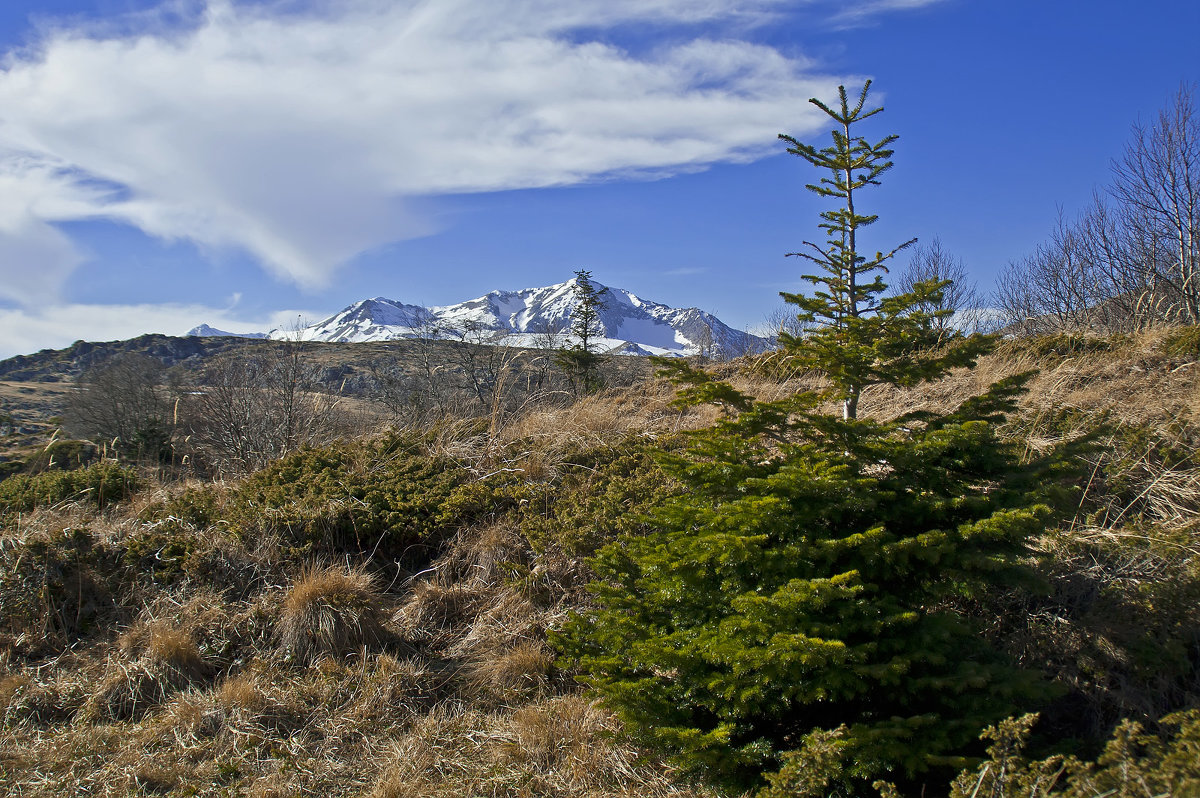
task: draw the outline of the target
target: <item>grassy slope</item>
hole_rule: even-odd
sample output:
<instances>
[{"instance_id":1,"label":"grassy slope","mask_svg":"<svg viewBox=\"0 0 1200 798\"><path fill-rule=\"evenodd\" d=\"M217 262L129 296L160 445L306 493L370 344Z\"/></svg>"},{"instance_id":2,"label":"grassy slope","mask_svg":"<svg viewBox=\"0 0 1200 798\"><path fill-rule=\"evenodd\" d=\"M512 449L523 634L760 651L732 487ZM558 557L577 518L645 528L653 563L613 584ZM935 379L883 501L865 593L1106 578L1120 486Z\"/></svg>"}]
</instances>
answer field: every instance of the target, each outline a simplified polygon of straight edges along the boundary
<instances>
[{"instance_id":1,"label":"grassy slope","mask_svg":"<svg viewBox=\"0 0 1200 798\"><path fill-rule=\"evenodd\" d=\"M325 475L347 493L278 489L280 473L229 485L152 485L103 512L79 500L4 518L0 544L0 795L499 795L612 796L704 795L655 760L643 760L616 734L614 721L557 668L544 634L586 598L584 554L604 538L637 528L630 510L670 488L645 457L648 444L710 420L707 409L682 415L669 407L669 389L650 384L585 400L567 409L534 411L487 433L470 424L446 424L405 448L349 446ZM1084 744L1103 736L1119 717L1152 718L1197 699L1200 615L1195 514L1200 507L1200 465L1191 457L1200 420L1200 367L1193 352L1166 354L1162 339L1150 337L1085 352L1065 341L1007 347L970 373L915 392L879 391L864 398L863 410L883 417L918 407L948 408L998 377L1036 367L1042 371L1009 431L1035 448L1109 418L1078 518L1040 540L1052 589L1044 597L1000 592L985 606L967 608L992 620L986 632L1023 662L1052 672L1067 690L1044 722ZM436 493L438 512L422 517L415 544L371 537L382 512L349 486L397 479L396 465L416 458L453 477L450 487L404 473L411 508ZM783 387L730 369L739 387L767 396Z\"/></svg>"}]
</instances>

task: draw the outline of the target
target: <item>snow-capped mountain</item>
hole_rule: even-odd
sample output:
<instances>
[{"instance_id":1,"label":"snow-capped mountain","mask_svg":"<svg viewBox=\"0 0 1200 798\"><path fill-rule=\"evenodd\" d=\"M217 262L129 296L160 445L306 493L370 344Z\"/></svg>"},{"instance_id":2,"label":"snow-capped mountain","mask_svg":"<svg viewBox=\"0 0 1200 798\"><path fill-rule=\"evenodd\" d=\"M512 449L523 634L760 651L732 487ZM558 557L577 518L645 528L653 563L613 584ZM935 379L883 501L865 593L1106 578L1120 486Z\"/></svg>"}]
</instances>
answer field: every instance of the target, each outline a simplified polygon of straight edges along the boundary
<instances>
[{"instance_id":1,"label":"snow-capped mountain","mask_svg":"<svg viewBox=\"0 0 1200 798\"><path fill-rule=\"evenodd\" d=\"M247 333L240 333L230 332L218 329L206 324L201 324L188 331L184 336L197 337L234 337L258 339L263 339L269 337L268 333L257 332Z\"/></svg>"},{"instance_id":2,"label":"snow-capped mountain","mask_svg":"<svg viewBox=\"0 0 1200 798\"><path fill-rule=\"evenodd\" d=\"M378 297L358 302L330 317L296 331L272 330L270 338L339 342L359 342L428 337L517 346L558 346L566 342L576 298L574 278L558 285L514 291L496 291L459 304L427 308ZM601 331L596 346L613 353L635 354L732 356L769 347L767 339L730 328L713 315L695 308L679 309L643 299L624 289L608 287L602 298L605 306L599 314ZM597 291L606 287L593 281Z\"/></svg>"}]
</instances>

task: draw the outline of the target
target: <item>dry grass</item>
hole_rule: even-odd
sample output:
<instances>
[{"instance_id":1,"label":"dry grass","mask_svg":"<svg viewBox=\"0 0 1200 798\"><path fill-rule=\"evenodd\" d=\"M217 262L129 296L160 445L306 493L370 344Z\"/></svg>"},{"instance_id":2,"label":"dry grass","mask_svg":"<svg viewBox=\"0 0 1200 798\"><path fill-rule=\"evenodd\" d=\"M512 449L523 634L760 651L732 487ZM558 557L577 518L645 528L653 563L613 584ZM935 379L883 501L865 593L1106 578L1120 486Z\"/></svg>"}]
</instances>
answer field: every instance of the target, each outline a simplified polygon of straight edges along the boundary
<instances>
[{"instance_id":1,"label":"dry grass","mask_svg":"<svg viewBox=\"0 0 1200 798\"><path fill-rule=\"evenodd\" d=\"M109 661L106 674L79 713L79 719L88 723L137 718L146 714L172 693L205 679L212 670L203 660L191 633L160 621L147 624L137 624L118 640L119 652Z\"/></svg>"},{"instance_id":2,"label":"dry grass","mask_svg":"<svg viewBox=\"0 0 1200 798\"><path fill-rule=\"evenodd\" d=\"M569 695L495 713L435 711L426 716L394 744L391 763L384 768L369 795L373 798L446 798L470 795L553 796L564 798L656 798L670 796L710 796L709 792L678 783L662 768L638 763L639 752L620 743L612 717L581 697Z\"/></svg>"},{"instance_id":3,"label":"dry grass","mask_svg":"<svg viewBox=\"0 0 1200 798\"><path fill-rule=\"evenodd\" d=\"M396 612L393 622L404 638L415 643L423 643L442 638L442 633L450 632L465 624L465 620L479 603L480 597L478 589L466 584L443 585L430 581L416 583L409 598Z\"/></svg>"},{"instance_id":4,"label":"dry grass","mask_svg":"<svg viewBox=\"0 0 1200 798\"><path fill-rule=\"evenodd\" d=\"M331 566L322 568L308 568L297 578L283 603L278 630L279 643L287 654L299 661L312 662L323 656L339 657L363 647L377 644L383 638L384 598L375 577L363 571Z\"/></svg>"}]
</instances>

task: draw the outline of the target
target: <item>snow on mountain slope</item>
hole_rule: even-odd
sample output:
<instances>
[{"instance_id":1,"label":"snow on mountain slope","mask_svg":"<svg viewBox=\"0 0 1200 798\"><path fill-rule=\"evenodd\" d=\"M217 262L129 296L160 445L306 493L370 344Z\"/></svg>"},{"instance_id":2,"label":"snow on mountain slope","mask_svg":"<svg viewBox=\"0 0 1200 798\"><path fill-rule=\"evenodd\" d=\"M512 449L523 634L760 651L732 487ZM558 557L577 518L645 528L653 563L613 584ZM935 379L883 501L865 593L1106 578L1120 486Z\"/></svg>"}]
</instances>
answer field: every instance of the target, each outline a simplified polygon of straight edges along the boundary
<instances>
[{"instance_id":1,"label":"snow on mountain slope","mask_svg":"<svg viewBox=\"0 0 1200 798\"><path fill-rule=\"evenodd\" d=\"M269 333L270 338L339 342L383 341L404 338L431 337L520 346L536 346L554 338L560 346L565 341L575 303L575 278L556 285L512 291L499 290L459 304L427 308L378 297L358 302L330 317L296 331L274 330ZM599 315L601 328L596 345L602 350L617 353L642 354L734 356L767 348L770 344L766 339L728 327L713 315L695 308L679 309L643 299L626 290L609 287L603 297L605 305ZM598 290L606 287L592 281Z\"/></svg>"},{"instance_id":2,"label":"snow on mountain slope","mask_svg":"<svg viewBox=\"0 0 1200 798\"><path fill-rule=\"evenodd\" d=\"M296 331L272 330L268 335L274 339L294 339L333 342L355 342L382 341L410 337L419 337L421 329L434 319L429 310L420 306L410 305L380 297L376 297L355 303L337 314Z\"/></svg>"},{"instance_id":3,"label":"snow on mountain slope","mask_svg":"<svg viewBox=\"0 0 1200 798\"><path fill-rule=\"evenodd\" d=\"M184 337L228 337L251 338L256 339L267 338L269 334L260 332L242 333L229 332L212 327L206 323L193 328L186 333Z\"/></svg>"}]
</instances>

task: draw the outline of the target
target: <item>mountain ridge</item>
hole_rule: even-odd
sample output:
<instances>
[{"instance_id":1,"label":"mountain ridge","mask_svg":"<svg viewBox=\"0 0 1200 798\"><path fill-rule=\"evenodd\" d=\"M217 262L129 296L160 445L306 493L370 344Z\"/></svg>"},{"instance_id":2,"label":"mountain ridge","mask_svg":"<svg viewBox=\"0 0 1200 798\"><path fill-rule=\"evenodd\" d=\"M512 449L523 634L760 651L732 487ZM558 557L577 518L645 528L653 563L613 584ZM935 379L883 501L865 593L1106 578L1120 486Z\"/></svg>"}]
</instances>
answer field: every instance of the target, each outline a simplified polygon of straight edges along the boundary
<instances>
[{"instance_id":1,"label":"mountain ridge","mask_svg":"<svg viewBox=\"0 0 1200 798\"><path fill-rule=\"evenodd\" d=\"M356 302L335 314L297 330L276 329L264 334L232 334L202 324L189 332L188 336L222 335L346 343L373 342L411 338L433 338L526 347L569 345L570 322L576 301L575 292L576 277L561 283L545 287L495 291L457 304L425 307L378 296ZM599 350L615 354L730 357L771 348L770 339L730 327L714 315L696 308L676 308L642 298L628 290L592 282L597 290L604 290L605 306L599 314L600 330L596 340Z\"/></svg>"}]
</instances>

